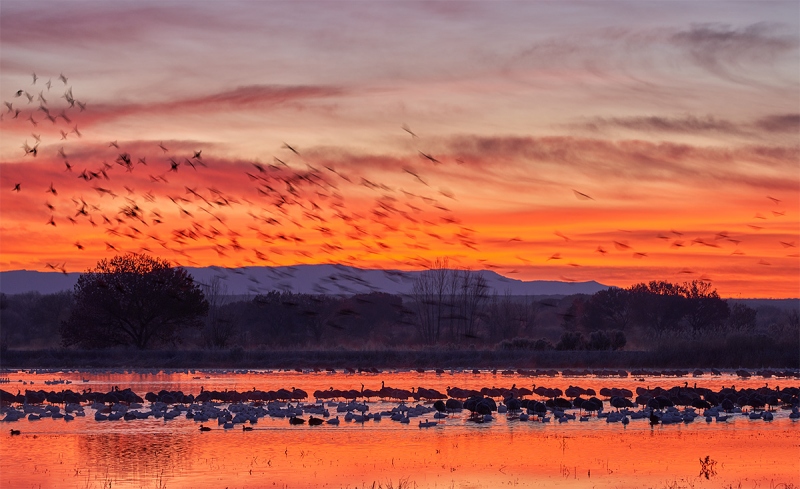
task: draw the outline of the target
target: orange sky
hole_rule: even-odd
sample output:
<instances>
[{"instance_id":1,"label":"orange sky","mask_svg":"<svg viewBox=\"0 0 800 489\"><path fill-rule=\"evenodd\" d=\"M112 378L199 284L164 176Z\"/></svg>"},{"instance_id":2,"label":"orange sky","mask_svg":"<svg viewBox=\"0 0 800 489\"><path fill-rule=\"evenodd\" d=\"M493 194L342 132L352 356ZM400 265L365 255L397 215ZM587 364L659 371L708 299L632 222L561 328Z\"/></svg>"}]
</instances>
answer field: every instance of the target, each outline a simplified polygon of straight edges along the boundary
<instances>
[{"instance_id":1,"label":"orange sky","mask_svg":"<svg viewBox=\"0 0 800 489\"><path fill-rule=\"evenodd\" d=\"M334 262L363 267L417 269L441 255L469 269L490 268L517 279L591 280L624 287L640 281L708 279L727 297L797 297L800 285L798 161L800 154L798 4L737 2L724 14L707 5L650 2L550 5L451 3L321 4L272 3L231 8L205 4L188 12L181 4L120 3L109 5L3 3L0 21L3 115L0 125L0 270L24 269L81 271L118 252L147 251L188 266L239 266ZM42 29L42 22L57 22L59 29ZM36 157L22 148L35 145L39 137ZM80 103L70 106L66 90ZM119 155L130 154L129 169Z\"/></svg>"}]
</instances>

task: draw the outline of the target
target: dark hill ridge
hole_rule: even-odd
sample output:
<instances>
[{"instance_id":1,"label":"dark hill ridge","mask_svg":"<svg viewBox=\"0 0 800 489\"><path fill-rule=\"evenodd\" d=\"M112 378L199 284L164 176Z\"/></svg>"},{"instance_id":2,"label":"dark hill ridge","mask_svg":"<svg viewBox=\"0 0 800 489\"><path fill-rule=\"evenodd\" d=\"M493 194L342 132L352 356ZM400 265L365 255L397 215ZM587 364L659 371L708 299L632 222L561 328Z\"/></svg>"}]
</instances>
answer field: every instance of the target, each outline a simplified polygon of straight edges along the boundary
<instances>
[{"instance_id":1,"label":"dark hill ridge","mask_svg":"<svg viewBox=\"0 0 800 489\"><path fill-rule=\"evenodd\" d=\"M310 294L344 294L367 293L373 291L395 294L407 294L411 292L413 280L421 271L374 270L357 268L340 265L297 265L282 267L247 267L232 269L220 267L186 268L198 282L208 283L216 276L227 289L226 293L232 295L254 295L275 289ZM483 270L477 272L485 278L490 289L499 293L509 293L517 296L591 294L608 287L596 282L524 281L505 277L493 271ZM34 291L46 294L72 289L81 273L44 272L19 270L15 271L0 272L0 293L15 294Z\"/></svg>"}]
</instances>

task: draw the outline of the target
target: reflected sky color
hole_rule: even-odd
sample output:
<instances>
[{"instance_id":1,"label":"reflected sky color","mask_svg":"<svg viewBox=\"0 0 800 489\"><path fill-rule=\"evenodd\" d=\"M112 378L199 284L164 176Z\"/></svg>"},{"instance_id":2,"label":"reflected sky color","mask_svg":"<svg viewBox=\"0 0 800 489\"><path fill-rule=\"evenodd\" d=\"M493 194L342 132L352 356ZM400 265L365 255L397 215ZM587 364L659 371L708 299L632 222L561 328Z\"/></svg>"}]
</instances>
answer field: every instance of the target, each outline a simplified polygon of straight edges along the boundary
<instances>
[{"instance_id":1,"label":"reflected sky color","mask_svg":"<svg viewBox=\"0 0 800 489\"><path fill-rule=\"evenodd\" d=\"M20 437L2 433L0 487L57 487L66 488L111 487L254 488L276 483L277 487L369 487L406 480L411 487L499 487L503 485L556 488L613 487L650 488L673 487L780 487L800 484L795 452L798 423L790 420L786 409L779 409L771 423L736 415L726 422L706 423L701 416L691 424L664 425L651 429L647 420L634 420L627 426L594 418L587 422L544 423L510 420L498 413L490 424L467 423L461 415L442 421L442 427L418 429L416 417L408 426L385 419L361 424L342 422L341 426L290 427L286 419L261 418L250 433L239 429L224 430L211 422L212 431L200 433L197 423L182 416L167 422L157 419L97 423L89 407L86 416L67 423L61 420L20 421L4 425L22 431ZM102 392L115 385L143 394L148 390L177 389L197 394L203 385L208 389L273 390L295 386L309 391L331 385L337 388L380 388L380 381L397 388L425 387L443 390L448 385L470 388L539 384L549 387L620 388L683 386L684 382L716 390L735 383L738 389L797 384L794 379L742 379L729 372L719 377L707 375L692 379L646 377L642 383L635 378L561 377L549 378L465 372L444 373L389 372L359 375L285 372L113 372L78 371L50 373L10 372L6 390L18 387L51 390L87 388ZM707 479L701 476L699 460L707 455L717 462L715 475ZM394 407L397 403L370 401L370 413ZM67 379L73 384L46 386L44 380ZM36 383L22 386L20 380Z\"/></svg>"},{"instance_id":2,"label":"reflected sky color","mask_svg":"<svg viewBox=\"0 0 800 489\"><path fill-rule=\"evenodd\" d=\"M799 50L800 8L796 2L737 2L721 8L714 2L603 2L581 3L459 2L272 2L266 3L10 2L0 6L0 97L5 102L0 141L0 205L2 209L0 269L83 270L120 251L151 252L187 266L288 265L298 263L345 263L361 267L420 269L442 255L461 267L488 268L518 279L592 280L623 287L640 281L709 279L725 297L794 297L798 289ZM116 162L122 152L131 155L130 169ZM68 87L79 104L71 107L63 96ZM35 158L21 147L34 144L41 138Z\"/></svg>"}]
</instances>

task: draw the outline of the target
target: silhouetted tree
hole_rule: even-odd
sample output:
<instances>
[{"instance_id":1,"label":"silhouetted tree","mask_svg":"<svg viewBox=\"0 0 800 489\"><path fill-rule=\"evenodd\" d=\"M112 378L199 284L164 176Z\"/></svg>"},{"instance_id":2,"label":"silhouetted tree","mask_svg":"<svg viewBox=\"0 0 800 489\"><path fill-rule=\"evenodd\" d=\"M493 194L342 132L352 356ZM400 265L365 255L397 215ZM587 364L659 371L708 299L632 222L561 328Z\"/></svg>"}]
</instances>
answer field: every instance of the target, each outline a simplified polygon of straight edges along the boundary
<instances>
[{"instance_id":1,"label":"silhouetted tree","mask_svg":"<svg viewBox=\"0 0 800 489\"><path fill-rule=\"evenodd\" d=\"M488 288L485 278L468 270L448 269L449 262L447 258L438 258L431 267L417 276L413 282L412 291L413 307L416 317L419 336L424 343L435 344L445 335L449 335L449 339L454 341L464 338L475 339L483 305L488 299Z\"/></svg>"},{"instance_id":2,"label":"silhouetted tree","mask_svg":"<svg viewBox=\"0 0 800 489\"><path fill-rule=\"evenodd\" d=\"M80 276L74 288L74 306L68 319L61 324L62 343L66 346L77 346L87 348L100 348L121 345L130 345L143 350L157 343L177 343L180 339L177 333L183 328L202 328L202 320L208 311L208 304L201 289L184 269L172 267L168 261L141 254L126 254L98 262L97 266Z\"/></svg>"},{"instance_id":3,"label":"silhouetted tree","mask_svg":"<svg viewBox=\"0 0 800 489\"><path fill-rule=\"evenodd\" d=\"M445 318L451 305L452 298L450 288L448 264L447 259L437 259L432 267L418 275L412 285L412 297L420 339L427 344L436 344L440 338Z\"/></svg>"},{"instance_id":4,"label":"silhouetted tree","mask_svg":"<svg viewBox=\"0 0 800 489\"><path fill-rule=\"evenodd\" d=\"M582 321L584 329L590 331L605 329L613 329L626 330L632 322L634 309L631 298L631 292L627 289L612 287L596 292L586 301Z\"/></svg>"},{"instance_id":5,"label":"silhouetted tree","mask_svg":"<svg viewBox=\"0 0 800 489\"><path fill-rule=\"evenodd\" d=\"M264 294L254 297L253 302L257 307L255 318L257 325L254 331L257 341L267 345L276 346L296 346L306 344L309 339L309 329L308 324L313 321L313 317L305 314L306 308L302 305L308 298L300 294L294 294L290 292L279 292L274 290Z\"/></svg>"},{"instance_id":6,"label":"silhouetted tree","mask_svg":"<svg viewBox=\"0 0 800 489\"><path fill-rule=\"evenodd\" d=\"M59 329L62 321L68 317L72 302L72 294L68 290L52 294L41 294L37 292L29 292L7 296L5 301L6 307L0 310L0 322L3 340L9 348L53 348L58 346L59 340Z\"/></svg>"},{"instance_id":7,"label":"silhouetted tree","mask_svg":"<svg viewBox=\"0 0 800 489\"><path fill-rule=\"evenodd\" d=\"M487 307L486 322L488 330L489 340L496 341L511 339L516 337L524 327L524 304L519 303L508 291L502 295L495 293L491 298Z\"/></svg>"},{"instance_id":8,"label":"silhouetted tree","mask_svg":"<svg viewBox=\"0 0 800 489\"><path fill-rule=\"evenodd\" d=\"M471 338L475 338L477 334L478 319L482 316L481 312L484 305L488 299L488 285L486 280L483 276L468 270L456 271L455 298L455 312L459 317L457 333L458 337Z\"/></svg>"},{"instance_id":9,"label":"silhouetted tree","mask_svg":"<svg viewBox=\"0 0 800 489\"><path fill-rule=\"evenodd\" d=\"M744 304L739 303L735 303L731 308L730 314L728 318L728 329L738 332L750 332L755 329L757 322L757 311L754 309Z\"/></svg>"},{"instance_id":10,"label":"silhouetted tree","mask_svg":"<svg viewBox=\"0 0 800 489\"><path fill-rule=\"evenodd\" d=\"M561 318L561 327L570 331L575 331L581 323L581 319L585 316L585 309L587 301L584 295L577 295L564 313L560 314Z\"/></svg>"},{"instance_id":11,"label":"silhouetted tree","mask_svg":"<svg viewBox=\"0 0 800 489\"><path fill-rule=\"evenodd\" d=\"M800 314L797 309L792 309L787 315L787 321L789 330L795 333L800 329Z\"/></svg>"},{"instance_id":12,"label":"silhouetted tree","mask_svg":"<svg viewBox=\"0 0 800 489\"><path fill-rule=\"evenodd\" d=\"M618 350L623 349L627 342L627 340L624 332L619 330L613 330L608 333L611 343L611 350Z\"/></svg>"},{"instance_id":13,"label":"silhouetted tree","mask_svg":"<svg viewBox=\"0 0 800 489\"><path fill-rule=\"evenodd\" d=\"M685 302L681 287L666 281L652 281L646 284L642 283L634 285L629 288L634 311L634 315L640 323L651 329L657 337L667 332L676 330L686 313Z\"/></svg>"},{"instance_id":14,"label":"silhouetted tree","mask_svg":"<svg viewBox=\"0 0 800 489\"><path fill-rule=\"evenodd\" d=\"M204 328L202 334L202 339L205 346L211 348L225 348L229 346L237 330L237 320L235 308L227 307L229 300L227 287L218 276L214 276L208 283L201 286L209 306Z\"/></svg>"},{"instance_id":15,"label":"silhouetted tree","mask_svg":"<svg viewBox=\"0 0 800 489\"><path fill-rule=\"evenodd\" d=\"M686 322L694 333L698 333L703 330L718 330L729 316L730 311L726 301L721 299L716 290L711 290L711 283L698 280L684 283L680 288L685 301L685 317Z\"/></svg>"}]
</instances>

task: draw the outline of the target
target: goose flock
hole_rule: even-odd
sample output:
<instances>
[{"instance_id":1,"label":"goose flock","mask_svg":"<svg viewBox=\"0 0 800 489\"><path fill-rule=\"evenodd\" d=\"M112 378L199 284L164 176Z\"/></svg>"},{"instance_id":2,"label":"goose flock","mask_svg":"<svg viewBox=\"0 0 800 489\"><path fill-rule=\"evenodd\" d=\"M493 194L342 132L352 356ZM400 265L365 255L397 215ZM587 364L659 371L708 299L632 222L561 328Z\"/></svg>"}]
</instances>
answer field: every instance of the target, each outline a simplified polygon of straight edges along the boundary
<instances>
[{"instance_id":1,"label":"goose flock","mask_svg":"<svg viewBox=\"0 0 800 489\"><path fill-rule=\"evenodd\" d=\"M54 241L66 246L42 265L42 269L65 273L88 260L81 255L102 256L111 253L157 254L180 266L199 266L210 261L234 264L233 271L244 271L250 266L275 266L323 261L355 266L391 255L392 268L427 269L434 263L426 256L431 249L455 258L469 249L481 267L514 274L536 262L580 266L572 256L593 248L600 256L617 253L640 261L651 249L671 253L694 246L733 255L745 255L738 247L744 238L720 230L713 238L699 236L693 239L674 229L651 235L647 248L636 248L623 238L586 241L586 250L578 248L580 241L555 230L554 235L563 239L558 251L534 252L530 241L515 235L504 242L527 247L510 262L500 265L481 257L498 238L469 226L459 212L459 197L435 178L444 172L461 173L474 167L460 153L433 155L433 142L402 124L411 153L396 161L342 160L314 149L307 151L284 142L263 164L258 158L231 160L187 141L127 140L100 141L91 134L92 112L63 73L47 79L32 72L30 80L10 89L0 121L14 134L31 136L20 141L21 151L9 161L27 169L13 172L3 183L19 202L11 206L27 211L36 200L43 208L40 225ZM747 224L752 230L778 229L787 218L780 198L766 196L770 207L756 214L759 224ZM337 275L328 282L315 285L316 294L349 294L367 284ZM592 205L596 199L564 182L560 193ZM265 293L274 289L251 274L250 293ZM777 240L772 245L775 252L796 251L796 242ZM33 171L27 163L35 158L45 161ZM290 291L292 286L275 274L282 290ZM368 167L381 167L383 175L376 175ZM698 273L684 266L680 274ZM561 276L562 281L574 282L578 279ZM86 121L88 133L78 129ZM475 172L476 183L485 176ZM99 239L99 228L107 235ZM699 280L711 281L702 273ZM771 264L761 259L759 265Z\"/></svg>"},{"instance_id":2,"label":"goose flock","mask_svg":"<svg viewBox=\"0 0 800 489\"><path fill-rule=\"evenodd\" d=\"M216 422L220 429L231 429L241 425L243 431L250 431L262 418L285 419L292 426L376 422L385 419L404 424L417 417L420 429L439 426L443 420L460 420L477 423L489 423L502 414L510 421L543 423L599 420L626 425L635 420L643 420L652 424L692 423L698 416L708 422L725 422L734 417L773 422L776 412L789 412L788 416L780 416L793 421L800 419L800 387L783 387L737 388L733 385L716 390L689 385L685 381L683 386L627 389L605 387L596 391L572 385L564 390L544 386L470 389L449 386L444 393L432 388L399 389L383 385L380 390L315 390L311 396L304 390L295 388L264 391L255 389L246 391L201 389L197 395L180 391L147 392L142 398L130 388L102 392L63 390L59 391L29 390L15 394L0 389L0 413L6 423L26 419L32 422L48 418L68 422L78 417L93 416L96 422L131 421L162 418L165 422L181 417L200 423L200 431L211 430L204 424ZM13 436L21 430L11 430Z\"/></svg>"}]
</instances>

